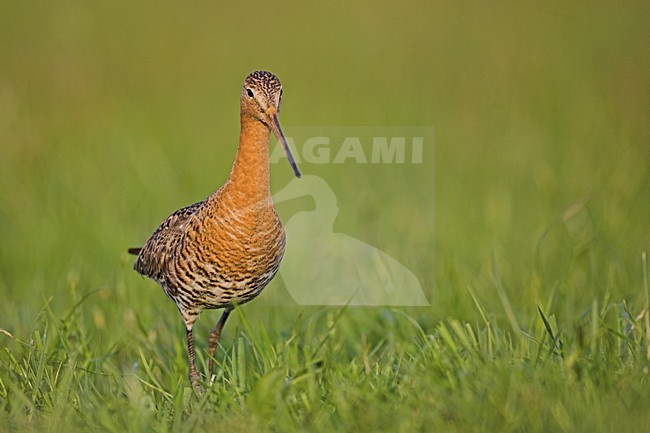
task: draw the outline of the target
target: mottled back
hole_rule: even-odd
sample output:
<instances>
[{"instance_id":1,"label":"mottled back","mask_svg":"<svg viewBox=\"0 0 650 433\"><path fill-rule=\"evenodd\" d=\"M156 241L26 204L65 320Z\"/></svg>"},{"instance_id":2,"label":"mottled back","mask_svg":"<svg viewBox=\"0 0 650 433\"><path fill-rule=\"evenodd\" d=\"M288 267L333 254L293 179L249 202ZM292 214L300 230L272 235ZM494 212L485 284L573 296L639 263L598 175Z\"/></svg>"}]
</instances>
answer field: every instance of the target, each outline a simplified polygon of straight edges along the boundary
<instances>
[{"instance_id":1,"label":"mottled back","mask_svg":"<svg viewBox=\"0 0 650 433\"><path fill-rule=\"evenodd\" d=\"M182 238L184 234L184 229L187 222L204 202L202 201L180 209L170 215L154 232L139 252L138 257L134 265L134 269L139 273L161 283L164 281L164 277L169 259L173 257L174 252Z\"/></svg>"}]
</instances>

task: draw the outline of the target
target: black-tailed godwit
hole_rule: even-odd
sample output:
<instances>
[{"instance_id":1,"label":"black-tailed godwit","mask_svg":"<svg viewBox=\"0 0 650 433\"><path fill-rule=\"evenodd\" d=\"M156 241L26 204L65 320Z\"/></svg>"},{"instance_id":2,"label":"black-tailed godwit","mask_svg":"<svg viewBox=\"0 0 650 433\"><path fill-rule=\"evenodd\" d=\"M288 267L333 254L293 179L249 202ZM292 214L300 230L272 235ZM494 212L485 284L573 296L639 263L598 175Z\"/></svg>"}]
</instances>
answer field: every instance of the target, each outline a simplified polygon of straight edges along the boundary
<instances>
[{"instance_id":1,"label":"black-tailed godwit","mask_svg":"<svg viewBox=\"0 0 650 433\"><path fill-rule=\"evenodd\" d=\"M142 248L133 248L128 252L138 255L134 268L137 272L158 282L168 297L175 302L185 323L189 363L189 378L194 387L201 393L200 378L196 367L192 328L202 310L224 308L221 317L209 335L208 344L209 353L208 376L212 374L215 351L224 325L233 307L255 298L273 278L279 267L285 248L285 233L270 196L269 138L272 131L283 148L296 176L300 178L300 172L292 156L278 119L282 94L281 82L273 73L256 70L245 78L240 105L241 130L238 149L232 169L225 184L205 200L183 208L170 215L153 233Z\"/></svg>"}]
</instances>

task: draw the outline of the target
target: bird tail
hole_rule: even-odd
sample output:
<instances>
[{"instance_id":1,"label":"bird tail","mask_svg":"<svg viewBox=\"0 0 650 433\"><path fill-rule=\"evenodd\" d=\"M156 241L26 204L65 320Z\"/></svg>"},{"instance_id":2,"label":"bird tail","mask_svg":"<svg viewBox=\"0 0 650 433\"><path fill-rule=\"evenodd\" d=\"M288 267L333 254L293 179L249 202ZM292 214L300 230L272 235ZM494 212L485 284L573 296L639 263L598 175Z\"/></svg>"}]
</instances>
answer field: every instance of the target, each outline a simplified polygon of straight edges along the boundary
<instances>
[{"instance_id":1,"label":"bird tail","mask_svg":"<svg viewBox=\"0 0 650 433\"><path fill-rule=\"evenodd\" d=\"M134 255L139 255L140 252L142 248L140 247L136 247L138 248L130 248L128 249L128 253Z\"/></svg>"}]
</instances>

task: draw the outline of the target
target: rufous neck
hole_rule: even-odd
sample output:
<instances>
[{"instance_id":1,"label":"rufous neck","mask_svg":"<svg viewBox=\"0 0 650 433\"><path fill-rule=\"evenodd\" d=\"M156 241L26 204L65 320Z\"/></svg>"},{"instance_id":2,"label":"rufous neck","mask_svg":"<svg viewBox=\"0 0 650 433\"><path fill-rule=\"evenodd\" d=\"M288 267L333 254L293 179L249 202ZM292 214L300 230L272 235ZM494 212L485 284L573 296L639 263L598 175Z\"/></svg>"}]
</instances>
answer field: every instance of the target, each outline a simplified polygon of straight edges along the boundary
<instances>
[{"instance_id":1,"label":"rufous neck","mask_svg":"<svg viewBox=\"0 0 650 433\"><path fill-rule=\"evenodd\" d=\"M258 120L249 116L244 115L241 119L240 141L235 159L226 187L231 194L237 195L238 201L255 202L270 197L270 184L269 151L268 147L270 132L267 126Z\"/></svg>"}]
</instances>

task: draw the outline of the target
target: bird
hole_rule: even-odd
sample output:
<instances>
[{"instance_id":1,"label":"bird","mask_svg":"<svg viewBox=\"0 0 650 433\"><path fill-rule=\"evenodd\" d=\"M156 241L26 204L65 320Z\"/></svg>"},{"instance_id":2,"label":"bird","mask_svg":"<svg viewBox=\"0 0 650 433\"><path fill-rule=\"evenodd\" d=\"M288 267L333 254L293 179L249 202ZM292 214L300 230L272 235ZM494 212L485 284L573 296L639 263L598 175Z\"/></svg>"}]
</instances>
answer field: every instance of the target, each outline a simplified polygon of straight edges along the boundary
<instances>
[{"instance_id":1,"label":"bird","mask_svg":"<svg viewBox=\"0 0 650 433\"><path fill-rule=\"evenodd\" d=\"M288 246L279 273L290 296L299 305L401 306L430 306L416 274L388 254L372 245L344 233L335 232L334 225L339 210L335 193L325 179L314 175L305 175L300 180L294 179L273 195L274 202L279 204L292 199L305 196L312 197L315 205L313 209L297 212L286 221L285 228L288 238L297 240Z\"/></svg>"},{"instance_id":2,"label":"bird","mask_svg":"<svg viewBox=\"0 0 650 433\"><path fill-rule=\"evenodd\" d=\"M285 250L286 236L283 226L275 209L270 190L269 142L270 134L274 134L285 153L295 176L300 179L301 173L292 155L278 118L283 91L280 80L271 72L258 70L251 73L244 80L240 102L240 137L235 159L228 177L224 184L204 200L179 209L167 217L140 248L129 248L128 252L137 256L133 267L138 273L159 283L166 295L176 304L185 325L189 369L188 378L198 394L202 394L201 379L196 366L193 327L201 312L207 309L223 309L222 315L208 336L208 377L212 374L215 353L224 325L235 306L243 304L257 297L277 273Z\"/></svg>"}]
</instances>

